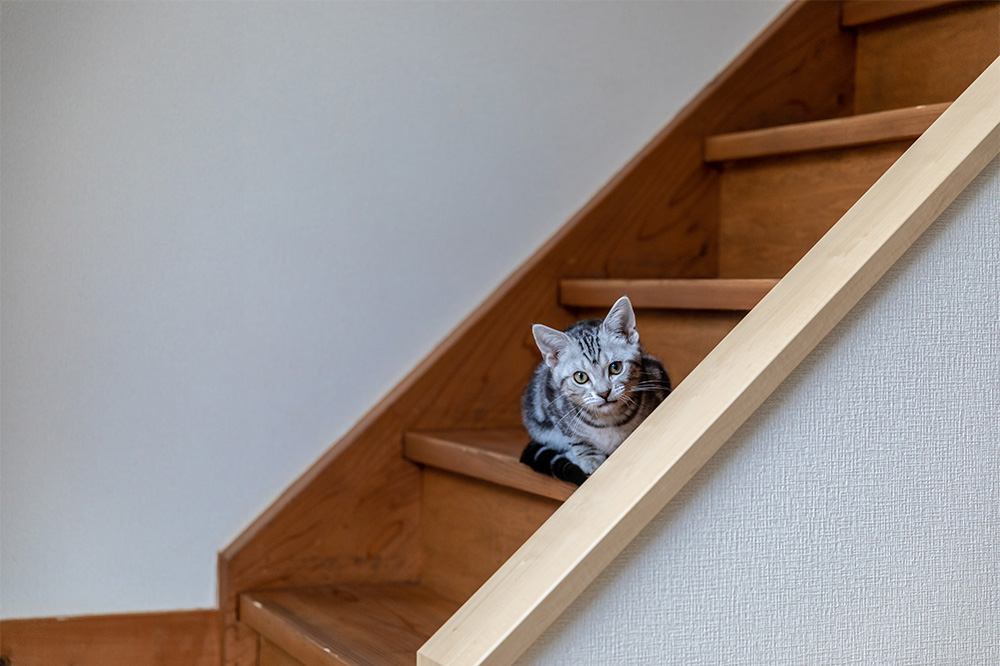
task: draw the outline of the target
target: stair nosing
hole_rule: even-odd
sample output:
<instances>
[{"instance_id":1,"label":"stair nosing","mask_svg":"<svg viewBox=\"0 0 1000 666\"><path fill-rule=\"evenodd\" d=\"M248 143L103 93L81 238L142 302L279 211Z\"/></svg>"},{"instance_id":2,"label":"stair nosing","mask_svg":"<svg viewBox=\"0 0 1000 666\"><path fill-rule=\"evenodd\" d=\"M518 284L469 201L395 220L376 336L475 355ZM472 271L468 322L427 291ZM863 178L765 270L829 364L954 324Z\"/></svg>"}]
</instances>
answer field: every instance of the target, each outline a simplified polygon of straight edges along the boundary
<instances>
[{"instance_id":1,"label":"stair nosing","mask_svg":"<svg viewBox=\"0 0 1000 666\"><path fill-rule=\"evenodd\" d=\"M334 653L332 648L311 627L305 626L310 631L302 631L303 626L294 622L284 615L267 606L256 598L253 592L245 592L240 595L240 619L260 635L264 637L307 666L329 666L331 658L337 660L335 663L350 665L346 658ZM293 645L286 640L282 640L282 635L298 635L300 639Z\"/></svg>"},{"instance_id":2,"label":"stair nosing","mask_svg":"<svg viewBox=\"0 0 1000 666\"><path fill-rule=\"evenodd\" d=\"M560 281L560 304L566 307L610 307L621 295L628 295L634 308L694 310L749 311L777 284L778 278L723 279L719 278L691 279L614 279L568 278Z\"/></svg>"},{"instance_id":3,"label":"stair nosing","mask_svg":"<svg viewBox=\"0 0 1000 666\"><path fill-rule=\"evenodd\" d=\"M323 585L307 585L296 588L286 588L243 592L240 596L240 620L261 635L306 666L364 666L371 663L370 655L351 647L348 641L341 639L316 626L305 617L296 615L279 600L265 598L268 594L304 592L308 595L318 590L339 590L354 594L370 594L372 590L382 589L389 592L387 599L395 596L399 589L418 592L422 604L430 601L443 602L454 606L453 613L460 604L419 583L396 582L392 583L367 583ZM427 640L406 623L410 630L410 637ZM387 652L383 656L395 663L400 662Z\"/></svg>"},{"instance_id":4,"label":"stair nosing","mask_svg":"<svg viewBox=\"0 0 1000 666\"><path fill-rule=\"evenodd\" d=\"M536 472L515 458L478 446L467 441L478 436L489 436L503 433L515 436L518 431L522 434L524 446L530 441L527 433L513 428L498 428L490 430L462 430L408 431L404 436L404 456L409 460L416 463L560 501L564 501L576 490L576 486Z\"/></svg>"},{"instance_id":5,"label":"stair nosing","mask_svg":"<svg viewBox=\"0 0 1000 666\"><path fill-rule=\"evenodd\" d=\"M950 106L951 102L944 102L808 122L708 136L704 142L704 161L711 163L785 155L812 151L841 149L917 138Z\"/></svg>"}]
</instances>

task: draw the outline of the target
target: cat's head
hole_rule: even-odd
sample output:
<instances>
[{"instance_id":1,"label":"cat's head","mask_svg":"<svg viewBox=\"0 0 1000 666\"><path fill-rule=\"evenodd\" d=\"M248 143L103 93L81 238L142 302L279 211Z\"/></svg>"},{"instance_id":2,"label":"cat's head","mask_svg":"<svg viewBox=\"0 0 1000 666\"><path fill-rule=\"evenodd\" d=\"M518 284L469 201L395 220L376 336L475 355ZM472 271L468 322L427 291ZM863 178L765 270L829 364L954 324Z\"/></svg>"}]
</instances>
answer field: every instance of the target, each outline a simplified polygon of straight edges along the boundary
<instances>
[{"instance_id":1,"label":"cat's head","mask_svg":"<svg viewBox=\"0 0 1000 666\"><path fill-rule=\"evenodd\" d=\"M627 296L623 296L613 306L604 320L587 320L576 323L563 332L538 324L532 326L535 341L561 392L576 404L597 411L612 411L622 406L628 396L629 388L637 382L640 375L643 351L640 345L633 308Z\"/></svg>"}]
</instances>

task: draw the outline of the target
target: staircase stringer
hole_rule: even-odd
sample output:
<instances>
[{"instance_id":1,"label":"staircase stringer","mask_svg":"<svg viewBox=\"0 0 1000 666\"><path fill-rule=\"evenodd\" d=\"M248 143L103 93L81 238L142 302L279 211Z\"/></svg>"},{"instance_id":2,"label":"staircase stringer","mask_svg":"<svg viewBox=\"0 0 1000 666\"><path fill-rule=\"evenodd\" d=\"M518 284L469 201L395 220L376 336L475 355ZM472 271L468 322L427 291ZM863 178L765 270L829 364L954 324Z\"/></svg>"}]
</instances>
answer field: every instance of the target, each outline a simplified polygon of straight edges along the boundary
<instances>
[{"instance_id":1,"label":"staircase stringer","mask_svg":"<svg viewBox=\"0 0 1000 666\"><path fill-rule=\"evenodd\" d=\"M558 305L558 281L567 275L584 278L714 278L717 268L718 170L702 161L704 135L848 115L852 112L853 36L838 28L839 3L797 1L791 5L595 196L365 416L220 553L218 565L223 664L255 664L257 637L239 622L238 597L245 590L332 583L413 581L420 578L419 517L420 475L417 467L401 456L405 431L518 425L518 396L537 359L530 333L531 322L569 323L573 314Z\"/></svg>"}]
</instances>

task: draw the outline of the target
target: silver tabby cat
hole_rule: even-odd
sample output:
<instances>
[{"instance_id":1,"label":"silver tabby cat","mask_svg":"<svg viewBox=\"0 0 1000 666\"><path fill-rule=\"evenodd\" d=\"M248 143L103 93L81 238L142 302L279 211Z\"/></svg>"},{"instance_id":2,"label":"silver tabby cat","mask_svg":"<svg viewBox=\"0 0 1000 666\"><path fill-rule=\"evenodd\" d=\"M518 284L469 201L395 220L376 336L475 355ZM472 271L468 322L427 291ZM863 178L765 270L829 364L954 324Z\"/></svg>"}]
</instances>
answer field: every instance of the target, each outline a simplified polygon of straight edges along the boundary
<instances>
[{"instance_id":1,"label":"silver tabby cat","mask_svg":"<svg viewBox=\"0 0 1000 666\"><path fill-rule=\"evenodd\" d=\"M670 380L661 362L645 352L639 341L634 312L630 300L624 296L614 304L604 321L596 319L577 322L563 332L539 324L533 325L533 335L544 360L537 368L522 398L522 419L532 440L522 453L521 461L536 470L579 485L622 443L671 391Z\"/></svg>"}]
</instances>

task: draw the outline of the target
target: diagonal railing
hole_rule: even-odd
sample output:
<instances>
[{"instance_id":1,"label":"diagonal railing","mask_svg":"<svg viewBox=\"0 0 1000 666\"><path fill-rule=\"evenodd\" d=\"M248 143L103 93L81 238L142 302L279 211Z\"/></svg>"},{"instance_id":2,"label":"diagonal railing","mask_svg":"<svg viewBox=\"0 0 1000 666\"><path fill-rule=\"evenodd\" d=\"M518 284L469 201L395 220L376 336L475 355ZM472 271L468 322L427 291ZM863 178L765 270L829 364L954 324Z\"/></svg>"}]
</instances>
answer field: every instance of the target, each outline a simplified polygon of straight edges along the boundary
<instances>
[{"instance_id":1,"label":"diagonal railing","mask_svg":"<svg viewBox=\"0 0 1000 666\"><path fill-rule=\"evenodd\" d=\"M418 666L511 664L642 530L879 279L988 163L1000 153L1000 59L996 60L845 215L619 449L417 653Z\"/></svg>"}]
</instances>

